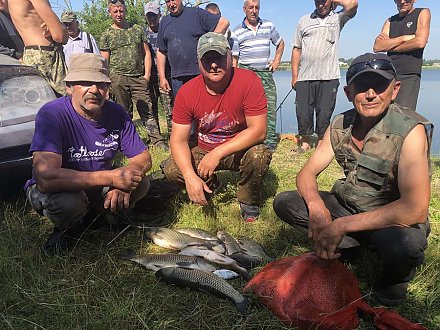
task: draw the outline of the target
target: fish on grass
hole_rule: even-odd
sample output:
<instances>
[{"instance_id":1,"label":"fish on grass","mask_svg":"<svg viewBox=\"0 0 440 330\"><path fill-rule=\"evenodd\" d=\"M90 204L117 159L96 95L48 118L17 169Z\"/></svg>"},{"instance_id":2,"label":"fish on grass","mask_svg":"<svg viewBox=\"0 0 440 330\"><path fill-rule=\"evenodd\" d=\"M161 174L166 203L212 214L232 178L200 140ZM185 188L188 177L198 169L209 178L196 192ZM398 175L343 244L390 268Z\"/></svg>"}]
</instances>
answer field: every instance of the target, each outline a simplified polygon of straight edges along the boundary
<instances>
[{"instance_id":1,"label":"fish on grass","mask_svg":"<svg viewBox=\"0 0 440 330\"><path fill-rule=\"evenodd\" d=\"M176 267L170 267L166 268L162 268L154 274L161 280L168 284L174 284L179 286L186 287L212 293L221 297L227 298L234 302L236 307L241 313L245 313L248 305L248 300L230 284L224 280L213 274L196 269L191 269Z\"/></svg>"},{"instance_id":2,"label":"fish on grass","mask_svg":"<svg viewBox=\"0 0 440 330\"><path fill-rule=\"evenodd\" d=\"M242 251L240 247L233 237L231 235L224 231L217 231L217 236L220 240L224 242L225 250L226 248L225 255L230 256L236 253L240 253Z\"/></svg>"},{"instance_id":3,"label":"fish on grass","mask_svg":"<svg viewBox=\"0 0 440 330\"><path fill-rule=\"evenodd\" d=\"M181 233L183 233L191 236L194 237L206 240L218 241L220 239L215 236L204 230L199 228L177 228L175 230Z\"/></svg>"},{"instance_id":4,"label":"fish on grass","mask_svg":"<svg viewBox=\"0 0 440 330\"><path fill-rule=\"evenodd\" d=\"M217 264L234 271L242 275L246 279L250 279L250 275L248 271L243 267L238 264L234 259L201 246L191 246L182 250L179 254L193 256L201 257L205 259L210 262Z\"/></svg>"},{"instance_id":5,"label":"fish on grass","mask_svg":"<svg viewBox=\"0 0 440 330\"><path fill-rule=\"evenodd\" d=\"M137 263L155 272L165 267L184 267L208 272L212 272L218 269L216 266L204 259L199 257L194 256L190 256L175 254L150 254L143 256L135 255L129 255L123 256L123 258Z\"/></svg>"},{"instance_id":6,"label":"fish on grass","mask_svg":"<svg viewBox=\"0 0 440 330\"><path fill-rule=\"evenodd\" d=\"M218 241L205 240L182 233L172 229L159 227L149 227L145 229L144 234L147 238L151 240L156 244L160 246L168 249L177 250L181 250L189 246L204 246L210 249L220 253L224 253L224 247L222 243Z\"/></svg>"}]
</instances>

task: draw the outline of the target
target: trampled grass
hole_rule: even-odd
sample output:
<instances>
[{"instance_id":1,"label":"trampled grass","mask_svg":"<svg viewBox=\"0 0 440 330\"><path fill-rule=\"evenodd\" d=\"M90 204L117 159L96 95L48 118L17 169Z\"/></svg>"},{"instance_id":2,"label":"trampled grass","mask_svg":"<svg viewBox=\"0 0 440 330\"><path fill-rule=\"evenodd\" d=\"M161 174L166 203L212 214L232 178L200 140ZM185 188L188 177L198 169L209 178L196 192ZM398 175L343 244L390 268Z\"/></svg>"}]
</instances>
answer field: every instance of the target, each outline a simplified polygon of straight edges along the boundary
<instances>
[{"instance_id":1,"label":"trampled grass","mask_svg":"<svg viewBox=\"0 0 440 330\"><path fill-rule=\"evenodd\" d=\"M49 257L42 252L41 246L51 231L52 226L49 221L29 209L22 195L15 201L3 201L0 207L0 329L207 329L285 329L279 320L264 307L254 301L247 315L242 316L229 301L204 293L165 285L157 280L153 273L120 258L128 249L144 253L165 251L142 240L142 229L131 230L107 247L107 243L119 232L103 229L87 232L74 249L59 257ZM295 188L295 176L310 154L298 155L291 152L293 146L291 141L286 140L281 142L273 157L270 171L265 180L263 191L265 198L261 219L254 223L249 224L241 222L235 194L235 186L238 178L235 173L219 173L224 188L213 198L213 206L204 208L188 204L186 195L182 192L170 203L167 217L172 217L173 227L199 227L214 233L218 230L225 230L235 236L248 236L260 242L268 254L276 258L299 254L310 250L312 245L308 241L278 219L271 208L275 193ZM440 319L440 196L440 162L434 160L431 208L432 231L424 265L419 268L415 279L411 284L409 298L397 311L414 322L419 322L429 329L439 329ZM370 303L377 306L373 298L368 296L372 283L376 264L362 260L351 267L360 280L361 289ZM333 181L342 175L334 163L319 179L320 189L330 189ZM155 170L166 156L163 152L152 150ZM363 320L359 329L373 329L373 324ZM233 280L233 285L240 290L245 284L244 280Z\"/></svg>"}]
</instances>

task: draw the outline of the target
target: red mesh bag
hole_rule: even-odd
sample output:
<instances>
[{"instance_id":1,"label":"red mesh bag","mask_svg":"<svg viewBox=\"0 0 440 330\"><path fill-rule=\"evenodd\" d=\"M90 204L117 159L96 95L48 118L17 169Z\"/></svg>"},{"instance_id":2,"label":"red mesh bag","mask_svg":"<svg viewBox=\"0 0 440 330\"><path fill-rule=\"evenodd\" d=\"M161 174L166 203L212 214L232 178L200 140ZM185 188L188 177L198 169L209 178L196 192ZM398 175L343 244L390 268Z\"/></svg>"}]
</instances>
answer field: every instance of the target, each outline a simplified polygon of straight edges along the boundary
<instances>
[{"instance_id":1,"label":"red mesh bag","mask_svg":"<svg viewBox=\"0 0 440 330\"><path fill-rule=\"evenodd\" d=\"M258 298L265 305L287 326L302 329L356 329L359 324L358 312L361 311L372 316L376 327L382 330L427 329L419 325L414 324L402 317L395 311L384 308L372 308L362 299L357 279L343 264L336 260L329 261L321 259L312 253L308 253L295 257L288 257L268 264L255 276L249 281L244 290L253 292Z\"/></svg>"}]
</instances>

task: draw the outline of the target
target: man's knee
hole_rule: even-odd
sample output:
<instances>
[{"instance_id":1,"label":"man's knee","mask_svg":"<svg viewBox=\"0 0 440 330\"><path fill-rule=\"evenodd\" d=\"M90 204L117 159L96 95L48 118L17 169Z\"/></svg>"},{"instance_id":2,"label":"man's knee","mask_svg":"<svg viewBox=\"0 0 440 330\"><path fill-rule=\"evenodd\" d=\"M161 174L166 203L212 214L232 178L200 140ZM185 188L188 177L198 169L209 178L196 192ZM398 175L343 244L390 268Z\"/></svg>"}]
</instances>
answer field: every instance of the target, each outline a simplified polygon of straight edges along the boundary
<instances>
[{"instance_id":1,"label":"man's knee","mask_svg":"<svg viewBox=\"0 0 440 330\"><path fill-rule=\"evenodd\" d=\"M161 167L167 180L174 181L178 181L178 180L180 176L180 171L172 156L170 156L162 163Z\"/></svg>"},{"instance_id":2,"label":"man's knee","mask_svg":"<svg viewBox=\"0 0 440 330\"><path fill-rule=\"evenodd\" d=\"M376 247L377 251L384 263L397 265L400 264L410 265L414 267L418 266L423 263L424 257L424 251L427 246L426 234L422 230L411 227L409 228L400 228L392 227L390 228L386 228L382 230L377 234L374 240L374 244Z\"/></svg>"},{"instance_id":3,"label":"man's knee","mask_svg":"<svg viewBox=\"0 0 440 330\"><path fill-rule=\"evenodd\" d=\"M258 144L250 148L246 153L242 161L242 165L247 167L248 166L252 167L256 173L260 174L264 174L268 171L272 156L272 154L266 145L262 144Z\"/></svg>"},{"instance_id":4,"label":"man's knee","mask_svg":"<svg viewBox=\"0 0 440 330\"><path fill-rule=\"evenodd\" d=\"M87 211L88 205L88 198L84 191L70 192L64 192L48 194L43 194L39 192L35 186L29 188L28 195L32 207L39 213L44 215L57 226L63 228L67 228L71 223L80 221Z\"/></svg>"}]
</instances>

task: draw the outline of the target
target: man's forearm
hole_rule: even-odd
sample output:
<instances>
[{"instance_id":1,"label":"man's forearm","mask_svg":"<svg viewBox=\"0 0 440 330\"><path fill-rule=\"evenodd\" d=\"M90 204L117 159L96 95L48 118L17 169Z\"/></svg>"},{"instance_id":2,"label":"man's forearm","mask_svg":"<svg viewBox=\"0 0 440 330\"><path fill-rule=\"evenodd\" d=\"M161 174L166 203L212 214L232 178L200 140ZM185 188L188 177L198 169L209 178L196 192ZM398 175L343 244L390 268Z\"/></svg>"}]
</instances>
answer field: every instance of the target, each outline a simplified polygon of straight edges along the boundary
<instances>
[{"instance_id":1,"label":"man's forearm","mask_svg":"<svg viewBox=\"0 0 440 330\"><path fill-rule=\"evenodd\" d=\"M159 78L161 80L166 79L165 72L166 59L166 55L164 54L158 49L156 53L156 62Z\"/></svg>"},{"instance_id":2,"label":"man's forearm","mask_svg":"<svg viewBox=\"0 0 440 330\"><path fill-rule=\"evenodd\" d=\"M219 21L216 26L213 32L215 32L221 34L225 34L230 24L228 20L226 18L222 17L220 17Z\"/></svg>"}]
</instances>

